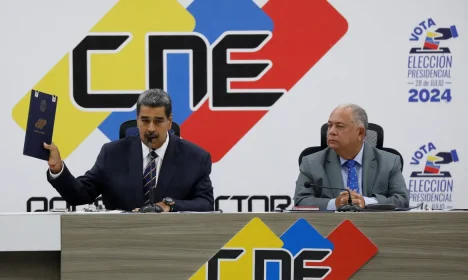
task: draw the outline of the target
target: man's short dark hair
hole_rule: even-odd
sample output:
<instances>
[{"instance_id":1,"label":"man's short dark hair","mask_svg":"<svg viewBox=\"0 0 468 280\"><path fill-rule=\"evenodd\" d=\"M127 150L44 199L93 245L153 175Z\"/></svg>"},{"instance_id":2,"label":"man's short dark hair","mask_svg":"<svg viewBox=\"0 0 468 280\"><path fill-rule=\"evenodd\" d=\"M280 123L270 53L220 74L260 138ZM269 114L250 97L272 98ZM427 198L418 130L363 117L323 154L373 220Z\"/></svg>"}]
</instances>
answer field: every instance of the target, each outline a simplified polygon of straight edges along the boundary
<instances>
[{"instance_id":1,"label":"man's short dark hair","mask_svg":"<svg viewBox=\"0 0 468 280\"><path fill-rule=\"evenodd\" d=\"M139 116L141 106L154 107L164 107L165 111L166 117L170 117L172 113L172 102L170 96L164 90L160 89L149 89L141 93L137 101L137 116Z\"/></svg>"}]
</instances>

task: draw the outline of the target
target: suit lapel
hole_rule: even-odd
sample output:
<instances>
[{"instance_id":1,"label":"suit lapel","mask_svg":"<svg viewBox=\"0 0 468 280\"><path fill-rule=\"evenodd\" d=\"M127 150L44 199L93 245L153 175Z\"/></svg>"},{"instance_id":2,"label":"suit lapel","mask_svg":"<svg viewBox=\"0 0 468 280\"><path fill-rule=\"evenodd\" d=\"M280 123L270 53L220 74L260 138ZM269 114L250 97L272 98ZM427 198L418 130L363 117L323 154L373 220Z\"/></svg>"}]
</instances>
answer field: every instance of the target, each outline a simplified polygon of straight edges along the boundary
<instances>
[{"instance_id":1,"label":"suit lapel","mask_svg":"<svg viewBox=\"0 0 468 280\"><path fill-rule=\"evenodd\" d=\"M344 185L341 173L341 167L340 163L338 159L338 156L334 150L330 149L327 158L327 163L325 167L330 187L339 188L343 188ZM339 190L335 190L331 189L332 193L333 193L334 197L337 197L341 191Z\"/></svg>"},{"instance_id":2,"label":"suit lapel","mask_svg":"<svg viewBox=\"0 0 468 280\"><path fill-rule=\"evenodd\" d=\"M169 187L175 172L177 160L178 150L178 143L180 139L176 136L169 134L169 143L163 159L163 162L161 167L155 192L155 201L161 201L168 187Z\"/></svg>"},{"instance_id":3,"label":"suit lapel","mask_svg":"<svg viewBox=\"0 0 468 280\"><path fill-rule=\"evenodd\" d=\"M372 188L376 172L377 166L377 161L376 161L374 152L372 148L366 144L364 146L363 159L363 163L362 176L363 180L362 185L363 195L366 196L370 196L372 193Z\"/></svg>"},{"instance_id":4,"label":"suit lapel","mask_svg":"<svg viewBox=\"0 0 468 280\"><path fill-rule=\"evenodd\" d=\"M142 146L140 138L136 138L131 144L129 152L129 156L128 165L129 175L128 177L131 181L126 184L132 190L130 190L133 194L138 205L143 205L144 201L143 192L143 165L142 150Z\"/></svg>"}]
</instances>

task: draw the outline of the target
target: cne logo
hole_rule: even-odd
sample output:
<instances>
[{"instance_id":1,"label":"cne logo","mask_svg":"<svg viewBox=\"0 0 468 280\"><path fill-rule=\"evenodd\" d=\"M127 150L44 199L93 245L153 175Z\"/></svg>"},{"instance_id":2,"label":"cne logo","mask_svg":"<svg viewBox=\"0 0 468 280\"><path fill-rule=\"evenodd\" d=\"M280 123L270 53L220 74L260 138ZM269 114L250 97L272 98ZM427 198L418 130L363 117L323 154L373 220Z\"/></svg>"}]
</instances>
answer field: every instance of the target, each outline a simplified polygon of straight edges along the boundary
<instances>
[{"instance_id":1,"label":"cne logo","mask_svg":"<svg viewBox=\"0 0 468 280\"><path fill-rule=\"evenodd\" d=\"M327 238L322 237L305 219L298 219L288 230L278 237L258 218L254 218L242 229L202 267L189 279L194 280L210 280L251 279L255 280L272 279L288 280L295 279L348 279L378 252L377 247L358 229L348 220L341 223ZM354 252L353 257L349 258L349 252Z\"/></svg>"},{"instance_id":2,"label":"cne logo","mask_svg":"<svg viewBox=\"0 0 468 280\"><path fill-rule=\"evenodd\" d=\"M149 88L162 88L170 94L173 102L173 120L181 126L182 137L200 145L211 153L213 162L219 161L269 110L280 99L330 50L347 31L347 21L326 1L294 0L270 0L262 9L251 0L195 0L186 9L176 0L155 1L151 0L121 0L97 23L75 48L65 55L33 88L59 96L62 101L56 117L54 136L54 142L60 147L62 156L66 158L97 128L110 140L118 140L120 124L136 117L136 101L139 93ZM13 119L25 130L29 100L26 95L13 109Z\"/></svg>"}]
</instances>

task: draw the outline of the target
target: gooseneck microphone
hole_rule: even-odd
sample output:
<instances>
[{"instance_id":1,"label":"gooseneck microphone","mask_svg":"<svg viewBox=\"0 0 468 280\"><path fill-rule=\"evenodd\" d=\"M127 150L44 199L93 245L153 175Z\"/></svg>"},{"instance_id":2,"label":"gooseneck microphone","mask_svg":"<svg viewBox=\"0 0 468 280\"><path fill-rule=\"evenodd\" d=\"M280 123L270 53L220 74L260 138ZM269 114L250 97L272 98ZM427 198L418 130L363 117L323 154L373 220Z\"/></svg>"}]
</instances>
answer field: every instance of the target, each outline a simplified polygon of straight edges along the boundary
<instances>
[{"instance_id":1,"label":"gooseneck microphone","mask_svg":"<svg viewBox=\"0 0 468 280\"><path fill-rule=\"evenodd\" d=\"M360 207L354 204L353 205L351 193L348 189L343 188L327 187L314 184L313 184L309 182L305 182L304 185L304 187L309 188L313 187L312 186L320 188L333 189L339 190L343 190L347 191L348 195L348 200L347 204L342 206L338 208L337 209L338 212L362 212L363 210L364 209Z\"/></svg>"},{"instance_id":2,"label":"gooseneck microphone","mask_svg":"<svg viewBox=\"0 0 468 280\"><path fill-rule=\"evenodd\" d=\"M153 179L153 168L152 161L153 163L153 158L151 155L152 150L151 147L152 141L152 137L148 137L148 142L149 152L151 157L150 160L151 161L150 168L150 204L153 205L154 205L154 195L153 190L154 192ZM156 169L156 166L155 167Z\"/></svg>"},{"instance_id":3,"label":"gooseneck microphone","mask_svg":"<svg viewBox=\"0 0 468 280\"><path fill-rule=\"evenodd\" d=\"M150 204L148 205L143 206L139 211L143 213L144 213L152 212L159 213L163 212L163 208L158 205L155 205L154 200L154 191L155 185L152 185L153 179L154 179L153 172L153 167L151 163L153 162L153 158L151 158L150 161L150 185ZM147 143L149 150L150 155L152 151L151 147L152 139L154 137L148 136L147 135L148 143Z\"/></svg>"}]
</instances>

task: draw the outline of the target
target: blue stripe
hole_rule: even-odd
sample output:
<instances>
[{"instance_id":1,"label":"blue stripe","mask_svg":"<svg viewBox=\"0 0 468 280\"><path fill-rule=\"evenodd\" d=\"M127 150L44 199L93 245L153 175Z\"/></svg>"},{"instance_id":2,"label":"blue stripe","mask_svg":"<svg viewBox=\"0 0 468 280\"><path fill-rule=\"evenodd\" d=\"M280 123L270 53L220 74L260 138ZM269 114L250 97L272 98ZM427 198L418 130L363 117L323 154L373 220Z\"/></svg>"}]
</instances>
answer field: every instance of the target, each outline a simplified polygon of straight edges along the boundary
<instances>
[{"instance_id":1,"label":"blue stripe","mask_svg":"<svg viewBox=\"0 0 468 280\"><path fill-rule=\"evenodd\" d=\"M192 110L190 108L190 83L189 60L190 58L188 54L167 54L167 91L171 97L173 110L173 121L180 125L192 114Z\"/></svg>"}]
</instances>

